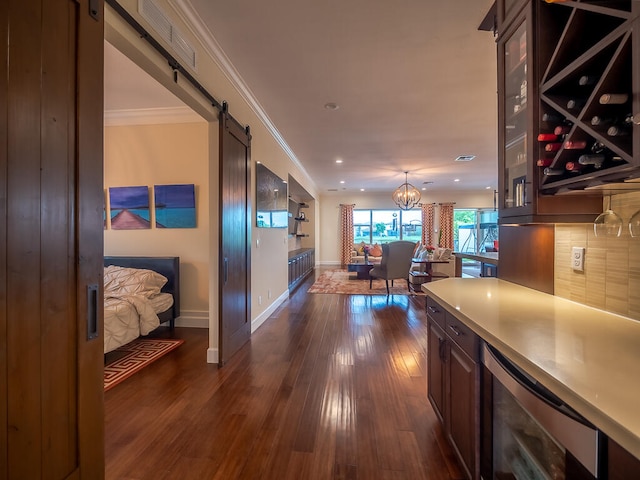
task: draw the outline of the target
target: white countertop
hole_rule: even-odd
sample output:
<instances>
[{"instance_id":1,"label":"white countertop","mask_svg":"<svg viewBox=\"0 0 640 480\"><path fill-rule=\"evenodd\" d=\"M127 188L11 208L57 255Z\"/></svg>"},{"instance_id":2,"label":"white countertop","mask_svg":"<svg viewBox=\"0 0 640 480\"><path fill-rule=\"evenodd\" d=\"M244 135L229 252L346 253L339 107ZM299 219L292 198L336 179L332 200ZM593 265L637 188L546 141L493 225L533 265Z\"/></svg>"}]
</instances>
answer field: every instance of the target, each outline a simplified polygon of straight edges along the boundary
<instances>
[{"instance_id":1,"label":"white countertop","mask_svg":"<svg viewBox=\"0 0 640 480\"><path fill-rule=\"evenodd\" d=\"M583 305L495 278L450 278L421 285L422 289L448 311L557 395L611 438L640 459L640 322Z\"/></svg>"}]
</instances>

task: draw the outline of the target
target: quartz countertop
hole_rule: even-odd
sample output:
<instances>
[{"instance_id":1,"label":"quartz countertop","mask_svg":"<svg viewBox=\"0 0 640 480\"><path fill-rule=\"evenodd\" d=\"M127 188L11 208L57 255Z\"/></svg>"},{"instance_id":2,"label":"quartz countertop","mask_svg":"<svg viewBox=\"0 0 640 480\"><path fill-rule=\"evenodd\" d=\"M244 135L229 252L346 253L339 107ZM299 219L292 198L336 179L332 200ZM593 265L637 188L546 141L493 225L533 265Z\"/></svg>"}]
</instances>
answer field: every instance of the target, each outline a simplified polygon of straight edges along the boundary
<instances>
[{"instance_id":1,"label":"quartz countertop","mask_svg":"<svg viewBox=\"0 0 640 480\"><path fill-rule=\"evenodd\" d=\"M423 284L421 288L444 308L563 400L640 460L640 322L632 319L593 308L496 278L451 278Z\"/></svg>"}]
</instances>

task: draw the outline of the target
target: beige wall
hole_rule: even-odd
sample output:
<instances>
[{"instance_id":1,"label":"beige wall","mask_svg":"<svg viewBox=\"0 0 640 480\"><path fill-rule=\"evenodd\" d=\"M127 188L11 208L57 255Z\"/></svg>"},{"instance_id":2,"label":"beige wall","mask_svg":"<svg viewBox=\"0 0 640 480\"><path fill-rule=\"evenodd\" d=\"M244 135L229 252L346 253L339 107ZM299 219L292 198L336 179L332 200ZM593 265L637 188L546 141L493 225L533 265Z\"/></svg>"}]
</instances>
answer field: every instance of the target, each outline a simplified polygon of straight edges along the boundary
<instances>
[{"instance_id":1,"label":"beige wall","mask_svg":"<svg viewBox=\"0 0 640 480\"><path fill-rule=\"evenodd\" d=\"M386 193L374 193L358 192L347 194L322 195L319 211L319 242L321 246L319 254L316 254L316 262L325 265L334 265L340 263L339 240L340 223L339 218L340 204L355 204L355 209L390 209L397 208L391 199L391 192ZM455 208L493 208L493 191L487 190L476 192L450 190L441 192L435 191L423 194L422 203L433 202L438 203L455 202Z\"/></svg>"},{"instance_id":2,"label":"beige wall","mask_svg":"<svg viewBox=\"0 0 640 480\"><path fill-rule=\"evenodd\" d=\"M179 256L181 260L181 309L184 317L208 317L209 301L209 232L210 212L209 208L208 125L204 123L127 126L105 126L104 143L104 172L105 204L108 205L108 188L122 186L148 186L150 190L150 202L153 207L153 186L157 184L195 184L197 224L196 228L182 229L157 229L153 224L151 229L139 230L112 230L109 223L104 233L105 255L166 256Z\"/></svg>"},{"instance_id":3,"label":"beige wall","mask_svg":"<svg viewBox=\"0 0 640 480\"><path fill-rule=\"evenodd\" d=\"M627 225L631 216L640 209L640 192L616 195L612 197L611 208L622 217L624 223L621 237L607 238L595 237L592 224L568 225L556 225L555 234L555 266L554 271L556 295L587 305L640 320L640 238L631 237ZM574 271L570 266L571 258L571 248L574 246L586 248L584 268L583 272Z\"/></svg>"}]
</instances>

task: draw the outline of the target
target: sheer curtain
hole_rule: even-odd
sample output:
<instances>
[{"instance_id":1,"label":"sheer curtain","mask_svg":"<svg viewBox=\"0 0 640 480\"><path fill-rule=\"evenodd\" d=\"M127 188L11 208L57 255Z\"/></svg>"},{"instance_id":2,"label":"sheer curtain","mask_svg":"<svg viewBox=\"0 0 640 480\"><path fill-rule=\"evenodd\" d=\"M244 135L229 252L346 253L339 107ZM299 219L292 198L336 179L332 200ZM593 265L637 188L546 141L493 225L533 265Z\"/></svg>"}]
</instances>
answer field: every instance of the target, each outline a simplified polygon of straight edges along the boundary
<instances>
[{"instance_id":1,"label":"sheer curtain","mask_svg":"<svg viewBox=\"0 0 640 480\"><path fill-rule=\"evenodd\" d=\"M440 205L440 232L439 247L454 249L454 234L453 229L454 203L446 203Z\"/></svg>"},{"instance_id":2,"label":"sheer curtain","mask_svg":"<svg viewBox=\"0 0 640 480\"><path fill-rule=\"evenodd\" d=\"M354 231L353 216L354 204L340 204L340 256L341 264L345 265L351 262L351 254L354 244Z\"/></svg>"},{"instance_id":3,"label":"sheer curtain","mask_svg":"<svg viewBox=\"0 0 640 480\"><path fill-rule=\"evenodd\" d=\"M435 211L435 205L432 203L428 204L421 204L422 216L422 237L421 241L423 245L434 245L433 238L434 223Z\"/></svg>"}]
</instances>

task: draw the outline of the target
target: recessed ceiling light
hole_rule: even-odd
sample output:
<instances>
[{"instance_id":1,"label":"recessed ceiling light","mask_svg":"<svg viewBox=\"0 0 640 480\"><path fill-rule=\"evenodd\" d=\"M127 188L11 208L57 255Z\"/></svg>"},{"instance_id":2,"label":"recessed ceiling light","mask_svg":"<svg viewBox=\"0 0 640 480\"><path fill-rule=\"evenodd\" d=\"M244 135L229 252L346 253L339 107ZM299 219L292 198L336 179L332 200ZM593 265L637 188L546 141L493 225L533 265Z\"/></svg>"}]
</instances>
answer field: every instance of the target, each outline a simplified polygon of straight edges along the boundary
<instances>
[{"instance_id":1,"label":"recessed ceiling light","mask_svg":"<svg viewBox=\"0 0 640 480\"><path fill-rule=\"evenodd\" d=\"M477 156L473 155L460 155L453 161L460 162L467 162L472 160Z\"/></svg>"},{"instance_id":2,"label":"recessed ceiling light","mask_svg":"<svg viewBox=\"0 0 640 480\"><path fill-rule=\"evenodd\" d=\"M331 102L329 102L324 105L324 107L325 109L334 111L335 110L339 109L339 105L337 103Z\"/></svg>"},{"instance_id":3,"label":"recessed ceiling light","mask_svg":"<svg viewBox=\"0 0 640 480\"><path fill-rule=\"evenodd\" d=\"M459 182L460 180L461 179L458 178L454 179L454 182Z\"/></svg>"},{"instance_id":4,"label":"recessed ceiling light","mask_svg":"<svg viewBox=\"0 0 640 480\"><path fill-rule=\"evenodd\" d=\"M359 190L363 192L366 190L363 188L362 188Z\"/></svg>"},{"instance_id":5,"label":"recessed ceiling light","mask_svg":"<svg viewBox=\"0 0 640 480\"><path fill-rule=\"evenodd\" d=\"M491 189L493 187L488 186L484 188L488 189L487 190Z\"/></svg>"},{"instance_id":6,"label":"recessed ceiling light","mask_svg":"<svg viewBox=\"0 0 640 480\"><path fill-rule=\"evenodd\" d=\"M341 159L336 159L335 163L340 164L344 163L343 162L343 160Z\"/></svg>"},{"instance_id":7,"label":"recessed ceiling light","mask_svg":"<svg viewBox=\"0 0 640 480\"><path fill-rule=\"evenodd\" d=\"M342 184L343 184L346 182L343 180L339 182Z\"/></svg>"}]
</instances>

